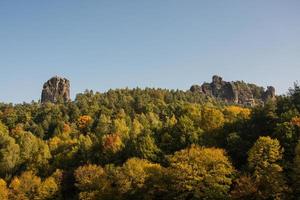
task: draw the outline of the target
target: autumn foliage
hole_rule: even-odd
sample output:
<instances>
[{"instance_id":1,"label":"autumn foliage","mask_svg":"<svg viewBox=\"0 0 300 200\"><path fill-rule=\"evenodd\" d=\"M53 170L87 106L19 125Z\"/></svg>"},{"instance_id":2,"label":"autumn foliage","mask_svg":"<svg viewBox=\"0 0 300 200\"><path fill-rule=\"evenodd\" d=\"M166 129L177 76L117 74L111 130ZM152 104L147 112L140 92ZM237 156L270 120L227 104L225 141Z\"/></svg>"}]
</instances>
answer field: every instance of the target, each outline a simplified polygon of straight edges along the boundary
<instances>
[{"instance_id":1,"label":"autumn foliage","mask_svg":"<svg viewBox=\"0 0 300 200\"><path fill-rule=\"evenodd\" d=\"M300 195L300 90L297 86L287 95L279 96L273 101L269 101L262 105L251 107L244 105L231 104L206 96L201 93L159 89L122 89L110 90L104 93L96 93L89 91L77 95L75 101L55 104L49 103L41 104L36 102L12 105L0 103L0 200L55 200L66 199L95 200L101 199L108 200L143 199L175 200L202 199L213 200L222 199L297 199Z\"/></svg>"}]
</instances>

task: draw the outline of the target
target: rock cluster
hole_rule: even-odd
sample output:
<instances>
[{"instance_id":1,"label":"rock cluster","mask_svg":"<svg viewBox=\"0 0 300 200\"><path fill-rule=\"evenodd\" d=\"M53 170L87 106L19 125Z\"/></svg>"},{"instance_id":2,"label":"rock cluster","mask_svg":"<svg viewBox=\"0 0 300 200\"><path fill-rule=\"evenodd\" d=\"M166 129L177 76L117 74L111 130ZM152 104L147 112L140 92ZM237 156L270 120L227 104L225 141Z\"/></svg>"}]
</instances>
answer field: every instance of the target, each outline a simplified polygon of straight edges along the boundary
<instances>
[{"instance_id":1,"label":"rock cluster","mask_svg":"<svg viewBox=\"0 0 300 200\"><path fill-rule=\"evenodd\" d=\"M230 81L232 82L223 81L222 77L216 75L212 77L212 83L204 83L200 86L201 85L195 85L191 86L190 91L195 92L199 92L216 98L221 99L227 102L236 103L246 105L253 105L265 102L270 99L275 99L275 88L271 86L267 87L267 91L262 87L252 84L246 83L242 81Z\"/></svg>"},{"instance_id":2,"label":"rock cluster","mask_svg":"<svg viewBox=\"0 0 300 200\"><path fill-rule=\"evenodd\" d=\"M64 102L70 101L70 81L65 78L63 78L56 76L54 77L53 77L45 83L44 82L41 98L41 103L50 102L54 103L63 101Z\"/></svg>"}]
</instances>

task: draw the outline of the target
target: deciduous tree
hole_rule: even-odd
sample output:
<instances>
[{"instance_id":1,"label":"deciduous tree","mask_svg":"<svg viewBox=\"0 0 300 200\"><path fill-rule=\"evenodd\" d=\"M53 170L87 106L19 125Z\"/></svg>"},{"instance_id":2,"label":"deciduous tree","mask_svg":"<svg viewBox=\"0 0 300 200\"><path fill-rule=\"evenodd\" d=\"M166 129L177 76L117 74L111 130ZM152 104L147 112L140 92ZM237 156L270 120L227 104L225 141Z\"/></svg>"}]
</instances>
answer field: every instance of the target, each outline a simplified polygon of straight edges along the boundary
<instances>
[{"instance_id":1,"label":"deciduous tree","mask_svg":"<svg viewBox=\"0 0 300 200\"><path fill-rule=\"evenodd\" d=\"M172 193L180 199L188 199L192 198L199 199L223 199L227 197L232 181L232 176L235 170L234 169L226 155L226 154L222 149L212 148L204 148L196 146L191 146L193 147L176 152L170 159L169 176L171 177Z\"/></svg>"}]
</instances>

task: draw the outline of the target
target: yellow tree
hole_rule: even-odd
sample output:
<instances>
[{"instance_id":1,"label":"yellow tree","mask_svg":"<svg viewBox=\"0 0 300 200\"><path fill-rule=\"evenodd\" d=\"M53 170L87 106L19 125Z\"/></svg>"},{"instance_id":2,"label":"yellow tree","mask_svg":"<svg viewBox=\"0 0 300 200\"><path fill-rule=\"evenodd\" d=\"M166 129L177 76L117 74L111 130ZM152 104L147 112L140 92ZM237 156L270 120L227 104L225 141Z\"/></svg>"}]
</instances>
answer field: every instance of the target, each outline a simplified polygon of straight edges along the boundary
<instances>
[{"instance_id":1,"label":"yellow tree","mask_svg":"<svg viewBox=\"0 0 300 200\"><path fill-rule=\"evenodd\" d=\"M3 200L8 200L8 198L9 190L8 190L6 182L2 179L0 179L0 199Z\"/></svg>"},{"instance_id":2,"label":"yellow tree","mask_svg":"<svg viewBox=\"0 0 300 200\"><path fill-rule=\"evenodd\" d=\"M226 121L231 122L233 122L239 119L249 119L251 112L251 110L247 108L245 108L238 106L226 106L223 111Z\"/></svg>"},{"instance_id":3,"label":"yellow tree","mask_svg":"<svg viewBox=\"0 0 300 200\"><path fill-rule=\"evenodd\" d=\"M10 193L9 198L12 199L16 199L29 200L36 199L36 198L38 195L39 188L41 184L41 180L39 177L35 176L33 172L31 171L27 171L23 173L22 173L20 177L14 177L10 184L9 189L10 187Z\"/></svg>"},{"instance_id":4,"label":"yellow tree","mask_svg":"<svg viewBox=\"0 0 300 200\"><path fill-rule=\"evenodd\" d=\"M114 181L118 192L120 196L121 196L125 199L140 199L144 198L149 194L143 193L146 191L152 190L148 187L156 187L155 183L157 183L156 179L162 176L162 167L158 164L154 164L146 160L137 158L131 158L124 163L123 166L116 169L114 177ZM152 184L146 184L150 182Z\"/></svg>"},{"instance_id":5,"label":"yellow tree","mask_svg":"<svg viewBox=\"0 0 300 200\"><path fill-rule=\"evenodd\" d=\"M114 120L113 121L113 129L114 133L118 133L119 135L120 136L125 139L128 139L129 135L129 128L126 123L126 120L122 118L118 118Z\"/></svg>"},{"instance_id":6,"label":"yellow tree","mask_svg":"<svg viewBox=\"0 0 300 200\"><path fill-rule=\"evenodd\" d=\"M196 104L186 104L183 108L183 109L185 113L185 115L186 115L196 123L200 123L201 122L201 118L202 112L201 114L201 109L200 105Z\"/></svg>"},{"instance_id":7,"label":"yellow tree","mask_svg":"<svg viewBox=\"0 0 300 200\"><path fill-rule=\"evenodd\" d=\"M144 127L143 126L138 120L137 118L134 118L132 122L132 126L130 132L130 139L134 139L138 137L138 136L142 131Z\"/></svg>"},{"instance_id":8,"label":"yellow tree","mask_svg":"<svg viewBox=\"0 0 300 200\"><path fill-rule=\"evenodd\" d=\"M57 199L61 199L61 187L62 183L63 173L62 171L57 169L51 176L46 178L41 184L39 187L38 192L37 199L47 199L52 200Z\"/></svg>"},{"instance_id":9,"label":"yellow tree","mask_svg":"<svg viewBox=\"0 0 300 200\"><path fill-rule=\"evenodd\" d=\"M175 198L182 199L192 198L199 199L225 199L230 188L232 181L232 176L235 170L225 154L224 150L215 148L204 148L192 145L190 148L176 152L169 160L170 161L169 174L171 180L171 186L173 195L178 196Z\"/></svg>"},{"instance_id":10,"label":"yellow tree","mask_svg":"<svg viewBox=\"0 0 300 200\"><path fill-rule=\"evenodd\" d=\"M76 169L74 174L76 181L76 185L77 187L80 191L79 195L79 199L84 200L90 200L105 199L110 192L111 188L110 189L111 184L110 180L109 180L105 171L101 166L93 165L86 165Z\"/></svg>"},{"instance_id":11,"label":"yellow tree","mask_svg":"<svg viewBox=\"0 0 300 200\"><path fill-rule=\"evenodd\" d=\"M208 131L216 129L222 127L224 123L224 117L223 113L219 110L215 108L209 107L203 107L202 111L201 124L201 128L206 131Z\"/></svg>"},{"instance_id":12,"label":"yellow tree","mask_svg":"<svg viewBox=\"0 0 300 200\"><path fill-rule=\"evenodd\" d=\"M57 171L51 176L47 178L43 181L39 177L35 175L33 171L25 171L18 177L14 177L9 186L10 190L9 197L9 199L32 200L36 200L53 199L59 195L57 194L60 189L60 179L58 179L58 174L61 174Z\"/></svg>"}]
</instances>

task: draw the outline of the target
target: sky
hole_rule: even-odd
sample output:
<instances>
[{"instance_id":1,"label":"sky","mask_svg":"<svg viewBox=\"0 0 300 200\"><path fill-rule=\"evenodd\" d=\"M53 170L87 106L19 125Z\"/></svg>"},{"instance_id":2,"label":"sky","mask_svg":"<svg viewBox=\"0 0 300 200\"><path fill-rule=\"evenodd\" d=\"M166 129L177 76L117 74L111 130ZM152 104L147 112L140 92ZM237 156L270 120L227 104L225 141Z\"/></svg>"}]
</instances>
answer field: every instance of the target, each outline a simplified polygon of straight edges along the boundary
<instances>
[{"instance_id":1,"label":"sky","mask_svg":"<svg viewBox=\"0 0 300 200\"><path fill-rule=\"evenodd\" d=\"M104 92L110 89L121 88L150 87L188 90L191 85L211 81L211 77L216 74L222 76L224 80L242 80L264 86L273 85L276 89L278 94L285 94L295 81L300 80L300 0L253 0L249 1L233 0L101 0L53 0L49 1L31 0L0 0L0 102L17 103L36 101L40 99L43 83L53 76L57 75L68 78L71 83L71 95L74 100L76 94L88 89Z\"/></svg>"}]
</instances>

